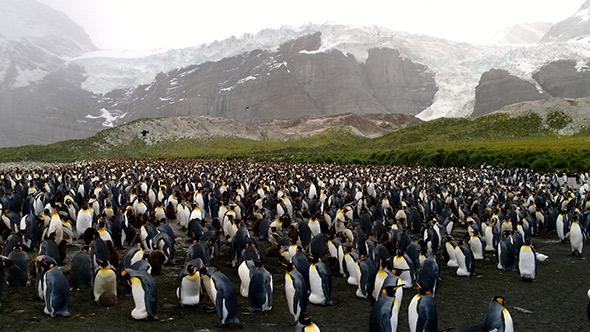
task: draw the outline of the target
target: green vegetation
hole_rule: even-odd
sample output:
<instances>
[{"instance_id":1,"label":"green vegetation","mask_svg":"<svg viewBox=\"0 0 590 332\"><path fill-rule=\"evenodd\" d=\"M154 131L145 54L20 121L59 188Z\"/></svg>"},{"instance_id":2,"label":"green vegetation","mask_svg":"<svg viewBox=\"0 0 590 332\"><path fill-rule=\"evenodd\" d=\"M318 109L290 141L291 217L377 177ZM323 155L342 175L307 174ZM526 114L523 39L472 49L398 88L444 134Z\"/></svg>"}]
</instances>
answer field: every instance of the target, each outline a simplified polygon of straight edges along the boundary
<instances>
[{"instance_id":1,"label":"green vegetation","mask_svg":"<svg viewBox=\"0 0 590 332\"><path fill-rule=\"evenodd\" d=\"M559 110L554 110L547 115L546 122L548 127L553 129L558 130L565 128L566 126L572 122L572 118L570 116Z\"/></svg>"},{"instance_id":2,"label":"green vegetation","mask_svg":"<svg viewBox=\"0 0 590 332\"><path fill-rule=\"evenodd\" d=\"M164 142L149 146L137 138L127 145L113 146L108 144L108 134L117 129L111 129L86 140L71 140L50 145L0 149L0 161L34 160L39 161L69 161L97 159L243 159L303 162L369 163L403 165L479 167L483 165L532 168L541 171L587 171L590 167L590 133L587 129L574 136L559 136L555 132L569 123L569 116L552 111L546 120L533 113L517 117L510 117L504 114L497 114L476 119L441 119L415 125L376 139L359 138L345 128L336 128L308 138L285 141L256 141L238 138L192 139Z\"/></svg>"}]
</instances>

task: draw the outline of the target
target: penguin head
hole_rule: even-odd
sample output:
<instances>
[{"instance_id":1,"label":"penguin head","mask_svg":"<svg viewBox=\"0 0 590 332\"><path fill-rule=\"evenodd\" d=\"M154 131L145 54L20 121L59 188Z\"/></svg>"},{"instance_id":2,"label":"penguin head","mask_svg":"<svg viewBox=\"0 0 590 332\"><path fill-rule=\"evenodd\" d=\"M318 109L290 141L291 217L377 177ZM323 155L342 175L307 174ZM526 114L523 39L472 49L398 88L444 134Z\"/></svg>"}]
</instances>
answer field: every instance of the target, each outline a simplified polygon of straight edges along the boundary
<instances>
[{"instance_id":1,"label":"penguin head","mask_svg":"<svg viewBox=\"0 0 590 332\"><path fill-rule=\"evenodd\" d=\"M403 284L399 285L393 286L388 286L383 288L383 294L389 297L395 297L396 291L398 288L403 287Z\"/></svg>"},{"instance_id":2,"label":"penguin head","mask_svg":"<svg viewBox=\"0 0 590 332\"><path fill-rule=\"evenodd\" d=\"M306 313L301 313L299 317L299 323L305 326L308 326L312 324L311 316L310 316Z\"/></svg>"},{"instance_id":3,"label":"penguin head","mask_svg":"<svg viewBox=\"0 0 590 332\"><path fill-rule=\"evenodd\" d=\"M287 272L290 272L294 270L294 264L290 262L283 262L282 264L285 268Z\"/></svg>"},{"instance_id":4,"label":"penguin head","mask_svg":"<svg viewBox=\"0 0 590 332\"><path fill-rule=\"evenodd\" d=\"M128 271L125 270L121 272L120 275L121 282L125 283L129 286L131 286L131 276Z\"/></svg>"},{"instance_id":5,"label":"penguin head","mask_svg":"<svg viewBox=\"0 0 590 332\"><path fill-rule=\"evenodd\" d=\"M505 305L506 301L504 296L498 295L499 296L495 296L492 301L496 302L503 306Z\"/></svg>"},{"instance_id":6,"label":"penguin head","mask_svg":"<svg viewBox=\"0 0 590 332\"><path fill-rule=\"evenodd\" d=\"M106 269L109 265L109 262L105 260L97 259L96 261L99 266L104 269L105 267Z\"/></svg>"}]
</instances>

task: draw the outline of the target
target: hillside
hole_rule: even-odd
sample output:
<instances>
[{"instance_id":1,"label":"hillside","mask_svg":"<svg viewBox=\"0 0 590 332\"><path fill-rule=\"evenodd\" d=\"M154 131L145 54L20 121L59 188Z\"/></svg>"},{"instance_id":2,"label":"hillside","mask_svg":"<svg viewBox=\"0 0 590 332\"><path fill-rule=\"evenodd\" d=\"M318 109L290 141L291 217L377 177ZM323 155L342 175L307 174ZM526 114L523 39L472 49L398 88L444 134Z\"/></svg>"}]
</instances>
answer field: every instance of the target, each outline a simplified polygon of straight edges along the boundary
<instances>
[{"instance_id":1,"label":"hillside","mask_svg":"<svg viewBox=\"0 0 590 332\"><path fill-rule=\"evenodd\" d=\"M559 111L549 112L542 116L524 111L515 116L503 113L495 114L475 119L441 119L412 125L378 138L368 138L355 135L349 127L336 127L308 137L287 140L269 139L258 140L240 137L223 137L205 136L201 138L185 138L164 140L156 143L148 143L137 137L120 145L113 145L112 136L119 128L108 129L89 139L67 141L45 146L33 146L0 149L0 161L71 161L93 159L143 159L147 158L166 159L246 159L309 162L368 163L437 166L457 166L478 167L485 165L512 167L528 167L543 171L547 170L586 171L590 165L590 131L584 126L579 126L580 130L573 135L563 137L557 133L573 120Z\"/></svg>"}]
</instances>

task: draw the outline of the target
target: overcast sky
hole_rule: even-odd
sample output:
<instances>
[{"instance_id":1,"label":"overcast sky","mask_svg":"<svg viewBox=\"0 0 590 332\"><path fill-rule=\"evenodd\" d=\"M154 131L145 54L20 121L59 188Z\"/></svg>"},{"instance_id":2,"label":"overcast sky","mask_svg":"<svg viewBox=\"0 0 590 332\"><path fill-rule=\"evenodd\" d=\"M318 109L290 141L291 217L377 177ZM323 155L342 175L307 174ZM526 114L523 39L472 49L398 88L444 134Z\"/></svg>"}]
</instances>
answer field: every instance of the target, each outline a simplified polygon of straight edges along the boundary
<instances>
[{"instance_id":1,"label":"overcast sky","mask_svg":"<svg viewBox=\"0 0 590 332\"><path fill-rule=\"evenodd\" d=\"M140 50L185 47L267 28L277 28L283 25L299 26L303 24L333 22L360 25L380 25L391 29L431 35L459 41L483 43L499 29L518 23L539 21L556 22L574 13L584 1L580 0L361 0L308 0L290 1L264 0L205 0L39 0L65 13L78 23L83 26L98 47L106 49L129 50Z\"/></svg>"}]
</instances>

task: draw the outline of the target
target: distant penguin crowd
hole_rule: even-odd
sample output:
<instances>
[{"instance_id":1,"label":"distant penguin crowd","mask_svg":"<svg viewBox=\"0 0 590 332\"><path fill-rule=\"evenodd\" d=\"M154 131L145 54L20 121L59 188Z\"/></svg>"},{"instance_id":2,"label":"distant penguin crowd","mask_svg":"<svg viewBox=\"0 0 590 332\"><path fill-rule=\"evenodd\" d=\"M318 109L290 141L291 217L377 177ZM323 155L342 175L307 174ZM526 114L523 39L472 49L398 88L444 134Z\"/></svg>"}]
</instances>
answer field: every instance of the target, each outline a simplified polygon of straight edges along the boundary
<instances>
[{"instance_id":1,"label":"distant penguin crowd","mask_svg":"<svg viewBox=\"0 0 590 332\"><path fill-rule=\"evenodd\" d=\"M549 235L570 248L572 256L581 256L590 234L590 177L583 173L570 178L557 174L540 174L529 170L399 167L386 166L290 164L224 161L95 161L35 169L11 169L0 172L1 247L0 264L0 305L7 287L28 287L39 301L39 311L52 317L72 315L77 309L70 307L71 289L88 289L95 306L119 307L135 320L157 320L162 300L157 285L158 277L171 265L181 268L175 283L177 306L196 306L205 301L212 305L220 327L241 327L240 314L246 311L255 314L277 310L290 314L293 331L320 331L322 323L313 319L314 306L339 305L333 291L333 279L342 277L360 306L372 306L366 321L367 331L396 331L401 324L413 331L441 331L437 310L442 269L467 279L478 275L477 267L486 256L500 270L518 273L524 282L533 282L538 275L537 264L549 258L535 249L534 240L540 234ZM507 300L501 293L491 299L482 322L476 322L473 331L515 331ZM404 290L417 290L406 309L401 307ZM272 262L283 267L285 273L272 275L264 265ZM287 306L273 306L276 291L285 296ZM132 297L134 308L120 307L121 296ZM407 310L408 321L398 321L400 310ZM247 300L247 308L240 308L240 296ZM282 287L274 289L278 278Z\"/></svg>"}]
</instances>

